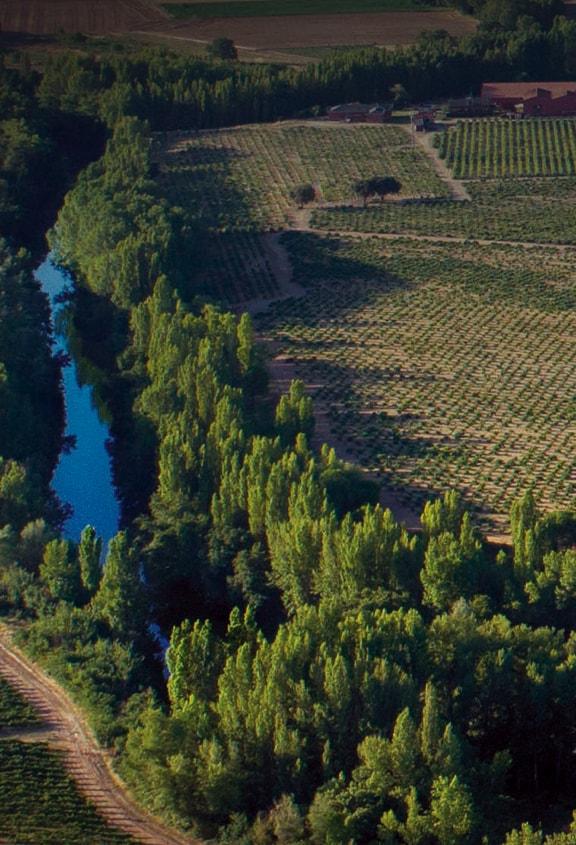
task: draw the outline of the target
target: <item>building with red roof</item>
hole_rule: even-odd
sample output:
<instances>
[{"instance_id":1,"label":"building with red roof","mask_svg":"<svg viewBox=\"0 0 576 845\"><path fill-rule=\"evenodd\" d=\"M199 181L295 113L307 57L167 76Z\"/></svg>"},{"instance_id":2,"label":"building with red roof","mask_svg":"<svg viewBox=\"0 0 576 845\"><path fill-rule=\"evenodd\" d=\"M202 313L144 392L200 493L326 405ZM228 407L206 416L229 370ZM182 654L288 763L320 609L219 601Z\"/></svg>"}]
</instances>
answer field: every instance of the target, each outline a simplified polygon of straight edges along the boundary
<instances>
[{"instance_id":1,"label":"building with red roof","mask_svg":"<svg viewBox=\"0 0 576 845\"><path fill-rule=\"evenodd\" d=\"M481 97L484 102L491 103L495 108L508 112L513 112L521 116L567 116L576 115L576 82L524 82L520 83L483 83Z\"/></svg>"}]
</instances>

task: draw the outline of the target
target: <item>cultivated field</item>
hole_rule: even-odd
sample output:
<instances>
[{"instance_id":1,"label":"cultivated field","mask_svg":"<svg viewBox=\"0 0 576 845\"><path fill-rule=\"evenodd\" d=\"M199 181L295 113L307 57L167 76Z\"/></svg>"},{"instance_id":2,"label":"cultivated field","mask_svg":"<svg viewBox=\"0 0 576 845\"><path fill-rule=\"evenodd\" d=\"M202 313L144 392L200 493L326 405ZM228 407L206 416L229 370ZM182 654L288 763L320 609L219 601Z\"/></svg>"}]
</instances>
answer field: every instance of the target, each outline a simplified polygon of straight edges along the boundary
<instances>
[{"instance_id":1,"label":"cultivated field","mask_svg":"<svg viewBox=\"0 0 576 845\"><path fill-rule=\"evenodd\" d=\"M415 138L401 126L367 127L293 123L171 137L160 155L162 183L171 201L201 213L213 229L206 250L204 290L254 312L259 332L277 360L271 367L274 380L300 376L315 396L321 433L343 455L382 479L388 502L416 513L425 499L448 488L460 489L487 534L507 534L507 513L512 500L531 486L544 508L572 508L576 486L573 455L576 450L576 175L569 175L573 152L571 121L513 124L503 121L477 121L455 127L438 137L469 151L455 175L475 174L475 180L454 182L427 139ZM366 209L350 195L353 180L376 173L397 176L405 188L400 199L370 202ZM288 196L292 186L311 181L320 189L320 202L300 212ZM271 229L287 230L280 247L260 236ZM481 158L498 178L486 178L477 162Z\"/></svg>"},{"instance_id":2,"label":"cultivated field","mask_svg":"<svg viewBox=\"0 0 576 845\"><path fill-rule=\"evenodd\" d=\"M403 184L403 197L445 197L450 193L422 151L413 147L408 134L396 126L353 127L324 125L276 124L198 133L172 134L160 155L162 185L171 201L198 213L213 231L261 231L286 227L293 203L289 195L292 188L304 182L313 183L326 203L347 203L352 200L352 182L367 175L385 174L395 176Z\"/></svg>"},{"instance_id":3,"label":"cultivated field","mask_svg":"<svg viewBox=\"0 0 576 845\"><path fill-rule=\"evenodd\" d=\"M403 503L416 510L428 495L456 487L478 511L482 526L496 532L513 499L532 484L538 499L547 507L572 507L576 490L573 463L576 441L576 299L572 257L553 249L503 248L424 243L399 239L392 241L324 238L312 235L286 235L297 281L308 287L308 297L279 303L258 319L259 331L277 344L278 353L295 360L297 374L312 388L318 404L328 410L332 439L363 466L376 473Z\"/></svg>"},{"instance_id":4,"label":"cultivated field","mask_svg":"<svg viewBox=\"0 0 576 845\"><path fill-rule=\"evenodd\" d=\"M209 18L201 18L181 22L176 26L165 27L159 30L174 38L208 41L220 36L231 37L238 46L254 50L275 50L315 47L362 46L372 45L381 46L408 45L414 43L421 33L444 29L456 37L475 31L476 21L452 11L418 12L395 12L339 14L307 14L304 18L300 15Z\"/></svg>"},{"instance_id":5,"label":"cultivated field","mask_svg":"<svg viewBox=\"0 0 576 845\"><path fill-rule=\"evenodd\" d=\"M65 769L65 763L59 751L49 750L44 743L28 741L34 736L33 731L44 728L39 713L18 694L4 679L0 677L0 838L4 841L50 845L118 845L135 841L108 826L91 805L79 793L72 779Z\"/></svg>"},{"instance_id":6,"label":"cultivated field","mask_svg":"<svg viewBox=\"0 0 576 845\"><path fill-rule=\"evenodd\" d=\"M28 744L3 738L0 742L0 835L19 845L30 843L48 845L116 845L133 842L129 837L107 826L91 806L80 796L72 779L66 772L60 755L41 744Z\"/></svg>"},{"instance_id":7,"label":"cultivated field","mask_svg":"<svg viewBox=\"0 0 576 845\"><path fill-rule=\"evenodd\" d=\"M418 11L438 10L433 4L419 3L414 0L202 0L184 0L184 2L164 2L164 7L172 16L185 18L194 17L237 17L326 14L379 12Z\"/></svg>"},{"instance_id":8,"label":"cultivated field","mask_svg":"<svg viewBox=\"0 0 576 845\"><path fill-rule=\"evenodd\" d=\"M404 45L414 43L422 32L444 29L457 36L474 31L476 24L474 20L449 10L415 11L412 0L371 0L269 0L235 0L216 2L165 4L157 0L0 0L0 31L5 34L18 33L47 36L63 32L93 35L130 35L138 39L194 53L201 51L216 37L227 36L234 39L244 61L271 61L301 64L315 59L317 52L337 47ZM382 8L401 10L381 12ZM305 49L314 51L309 56ZM304 51L297 55L298 47ZM303 25L302 14L306 15Z\"/></svg>"},{"instance_id":9,"label":"cultivated field","mask_svg":"<svg viewBox=\"0 0 576 845\"><path fill-rule=\"evenodd\" d=\"M500 119L461 121L454 127L437 137L439 152L457 178L471 179L482 177L568 176L576 174L576 120L572 118L562 119L527 119L521 121L505 118Z\"/></svg>"},{"instance_id":10,"label":"cultivated field","mask_svg":"<svg viewBox=\"0 0 576 845\"><path fill-rule=\"evenodd\" d=\"M312 225L320 229L341 232L391 233L443 237L506 240L545 243L576 244L576 178L562 179L516 179L466 183L466 187L472 198L472 203L455 203L451 201L436 203L386 203L381 206L372 205L367 208L337 208L319 209L312 214Z\"/></svg>"},{"instance_id":11,"label":"cultivated field","mask_svg":"<svg viewBox=\"0 0 576 845\"><path fill-rule=\"evenodd\" d=\"M154 24L160 26L166 23L166 15L163 10L150 0L0 0L0 28L2 32L25 32L42 35L53 34L63 31L69 33L104 34L112 32L125 32Z\"/></svg>"},{"instance_id":12,"label":"cultivated field","mask_svg":"<svg viewBox=\"0 0 576 845\"><path fill-rule=\"evenodd\" d=\"M18 726L28 726L38 724L39 718L37 713L4 679L0 677L0 729Z\"/></svg>"}]
</instances>

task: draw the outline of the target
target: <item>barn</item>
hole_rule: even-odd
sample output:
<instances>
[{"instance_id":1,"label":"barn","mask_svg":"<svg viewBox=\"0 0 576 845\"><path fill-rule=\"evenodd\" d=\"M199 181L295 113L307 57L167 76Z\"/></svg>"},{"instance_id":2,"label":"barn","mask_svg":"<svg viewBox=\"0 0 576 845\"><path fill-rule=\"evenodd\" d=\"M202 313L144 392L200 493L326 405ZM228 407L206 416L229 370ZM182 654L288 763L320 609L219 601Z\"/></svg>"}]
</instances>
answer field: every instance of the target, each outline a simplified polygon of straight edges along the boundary
<instances>
[{"instance_id":1,"label":"barn","mask_svg":"<svg viewBox=\"0 0 576 845\"><path fill-rule=\"evenodd\" d=\"M376 103L374 104L365 104L358 102L353 102L333 106L328 110L327 115L328 119L332 121L349 122L382 123L388 120L392 113L392 105Z\"/></svg>"},{"instance_id":2,"label":"barn","mask_svg":"<svg viewBox=\"0 0 576 845\"><path fill-rule=\"evenodd\" d=\"M492 105L499 110L520 116L535 117L540 116L547 117L576 115L576 82L531 82L529 83L485 83L482 87L481 97L483 101Z\"/></svg>"}]
</instances>

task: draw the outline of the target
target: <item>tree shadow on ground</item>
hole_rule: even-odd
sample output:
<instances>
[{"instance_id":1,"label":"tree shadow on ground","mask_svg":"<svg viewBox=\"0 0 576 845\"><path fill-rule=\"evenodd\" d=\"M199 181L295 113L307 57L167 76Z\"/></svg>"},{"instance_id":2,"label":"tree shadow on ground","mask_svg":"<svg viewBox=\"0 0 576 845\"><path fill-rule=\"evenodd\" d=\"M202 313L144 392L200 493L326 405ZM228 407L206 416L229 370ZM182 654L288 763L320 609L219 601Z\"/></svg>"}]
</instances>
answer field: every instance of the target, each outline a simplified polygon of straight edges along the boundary
<instances>
[{"instance_id":1,"label":"tree shadow on ground","mask_svg":"<svg viewBox=\"0 0 576 845\"><path fill-rule=\"evenodd\" d=\"M233 161L249 158L249 154L227 147L214 148L189 148L171 153L164 161L160 171L169 177L171 173L179 174L180 178L174 180L178 190L173 189L172 180L167 181L166 192L177 205L183 205L181 186L185 185L187 194L185 203L188 214L199 222L205 230L226 229L249 230L255 228L251 224L254 198L246 196L236 183L231 167Z\"/></svg>"}]
</instances>

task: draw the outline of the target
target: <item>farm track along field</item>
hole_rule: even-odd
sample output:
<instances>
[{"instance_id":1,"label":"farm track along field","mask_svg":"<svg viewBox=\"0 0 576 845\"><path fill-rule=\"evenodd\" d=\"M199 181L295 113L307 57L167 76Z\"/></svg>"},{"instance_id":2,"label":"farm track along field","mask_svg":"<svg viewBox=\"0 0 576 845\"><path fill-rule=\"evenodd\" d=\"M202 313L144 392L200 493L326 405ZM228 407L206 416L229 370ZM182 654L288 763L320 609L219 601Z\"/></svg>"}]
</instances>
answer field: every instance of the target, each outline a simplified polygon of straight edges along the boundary
<instances>
[{"instance_id":1,"label":"farm track along field","mask_svg":"<svg viewBox=\"0 0 576 845\"><path fill-rule=\"evenodd\" d=\"M416 142L426 154L431 162L438 176L448 185L452 192L453 201L466 202L471 202L472 198L465 185L462 181L455 178L450 170L439 154L433 143L434 136L427 133L422 134L415 132L413 134Z\"/></svg>"},{"instance_id":2,"label":"farm track along field","mask_svg":"<svg viewBox=\"0 0 576 845\"><path fill-rule=\"evenodd\" d=\"M13 644L9 630L4 626L0 626L0 675L28 702L33 705L49 730L50 745L64 752L67 769L73 777L81 793L91 802L106 821L144 845L190 845L199 842L167 828L139 808L126 793L124 785L112 771L107 756L94 739L91 731L76 707L63 689L23 655L21 651Z\"/></svg>"}]
</instances>

